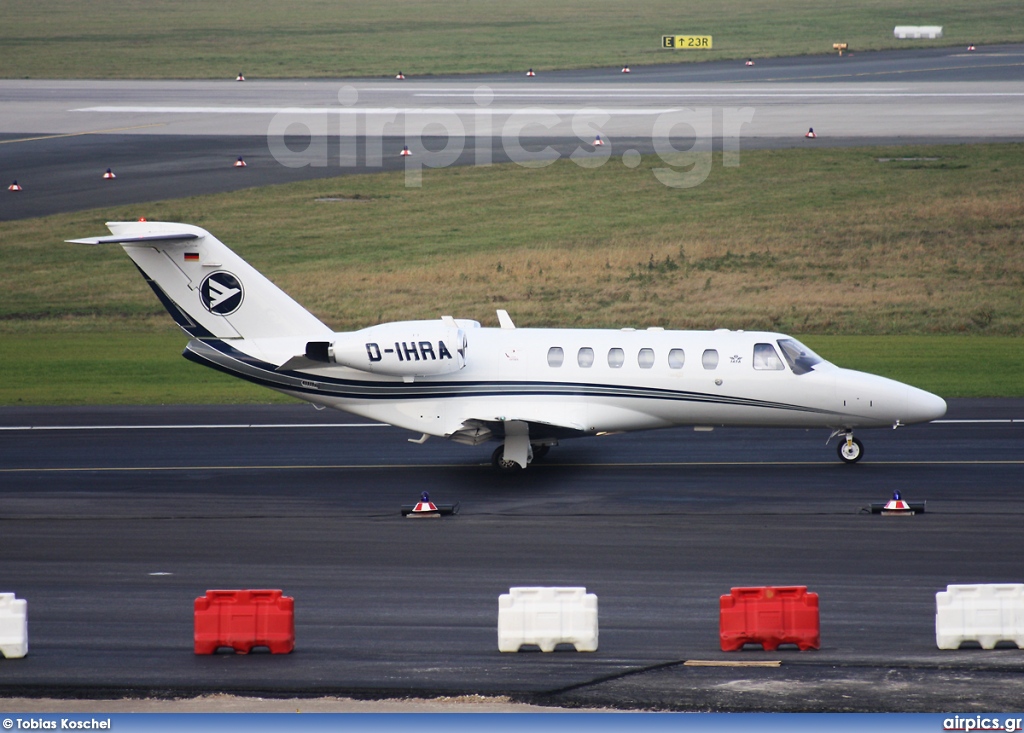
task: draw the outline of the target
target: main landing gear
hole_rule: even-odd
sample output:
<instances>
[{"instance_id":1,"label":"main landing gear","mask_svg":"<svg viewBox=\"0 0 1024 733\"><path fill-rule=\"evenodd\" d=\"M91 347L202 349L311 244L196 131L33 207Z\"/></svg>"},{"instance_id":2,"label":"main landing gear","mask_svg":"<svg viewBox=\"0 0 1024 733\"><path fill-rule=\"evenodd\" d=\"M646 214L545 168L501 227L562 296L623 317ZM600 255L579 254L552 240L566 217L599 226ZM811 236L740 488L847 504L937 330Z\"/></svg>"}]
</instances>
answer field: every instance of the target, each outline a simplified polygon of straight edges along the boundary
<instances>
[{"instance_id":1,"label":"main landing gear","mask_svg":"<svg viewBox=\"0 0 1024 733\"><path fill-rule=\"evenodd\" d=\"M847 464L852 464L857 462L863 457L864 451L863 445L860 440L854 437L852 431L840 432L841 440L838 446L838 454L840 459Z\"/></svg>"},{"instance_id":2,"label":"main landing gear","mask_svg":"<svg viewBox=\"0 0 1024 733\"><path fill-rule=\"evenodd\" d=\"M491 458L492 466L501 473L512 473L523 468L516 462L505 458L505 447L503 443L497 447L492 454Z\"/></svg>"},{"instance_id":3,"label":"main landing gear","mask_svg":"<svg viewBox=\"0 0 1024 733\"><path fill-rule=\"evenodd\" d=\"M492 454L491 461L494 468L503 473L514 473L523 469L520 465L514 461L505 459L505 445L503 444L497 447ZM548 444L531 444L528 456L528 463L541 459L548 454L551 446Z\"/></svg>"}]
</instances>

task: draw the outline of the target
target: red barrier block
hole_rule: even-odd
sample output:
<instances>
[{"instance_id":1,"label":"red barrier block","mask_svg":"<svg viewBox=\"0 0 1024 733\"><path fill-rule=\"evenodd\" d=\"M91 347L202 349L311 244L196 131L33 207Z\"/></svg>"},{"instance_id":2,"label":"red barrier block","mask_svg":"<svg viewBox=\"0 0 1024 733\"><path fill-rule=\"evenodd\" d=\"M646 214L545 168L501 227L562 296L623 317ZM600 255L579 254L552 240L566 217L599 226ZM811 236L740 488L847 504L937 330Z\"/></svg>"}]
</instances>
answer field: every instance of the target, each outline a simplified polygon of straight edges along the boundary
<instances>
[{"instance_id":1,"label":"red barrier block","mask_svg":"<svg viewBox=\"0 0 1024 733\"><path fill-rule=\"evenodd\" d=\"M741 649L745 643L760 643L765 650L774 651L781 644L796 644L801 651L820 648L819 600L817 593L808 593L805 586L732 588L731 594L720 596L720 641L722 651L733 651Z\"/></svg>"},{"instance_id":2,"label":"red barrier block","mask_svg":"<svg viewBox=\"0 0 1024 733\"><path fill-rule=\"evenodd\" d=\"M207 590L205 597L196 598L194 604L194 654L213 654L219 647L231 647L237 653L246 654L256 647L268 647L272 654L284 654L293 651L295 644L294 621L294 598L282 596L282 590Z\"/></svg>"}]
</instances>

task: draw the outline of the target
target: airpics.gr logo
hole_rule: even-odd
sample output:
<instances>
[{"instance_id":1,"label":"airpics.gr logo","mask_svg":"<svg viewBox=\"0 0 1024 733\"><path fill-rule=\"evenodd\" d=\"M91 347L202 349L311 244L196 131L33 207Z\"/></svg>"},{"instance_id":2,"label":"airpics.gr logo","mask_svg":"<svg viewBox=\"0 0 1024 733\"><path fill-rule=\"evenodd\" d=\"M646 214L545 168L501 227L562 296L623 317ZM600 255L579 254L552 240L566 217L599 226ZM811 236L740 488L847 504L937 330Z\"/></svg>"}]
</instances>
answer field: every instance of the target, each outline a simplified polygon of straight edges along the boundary
<instances>
[{"instance_id":1,"label":"airpics.gr logo","mask_svg":"<svg viewBox=\"0 0 1024 733\"><path fill-rule=\"evenodd\" d=\"M199 288L200 299L204 307L213 314L227 316L237 311L243 300L243 289L239 280L233 274L223 271L219 271L211 274L204 279Z\"/></svg>"}]
</instances>

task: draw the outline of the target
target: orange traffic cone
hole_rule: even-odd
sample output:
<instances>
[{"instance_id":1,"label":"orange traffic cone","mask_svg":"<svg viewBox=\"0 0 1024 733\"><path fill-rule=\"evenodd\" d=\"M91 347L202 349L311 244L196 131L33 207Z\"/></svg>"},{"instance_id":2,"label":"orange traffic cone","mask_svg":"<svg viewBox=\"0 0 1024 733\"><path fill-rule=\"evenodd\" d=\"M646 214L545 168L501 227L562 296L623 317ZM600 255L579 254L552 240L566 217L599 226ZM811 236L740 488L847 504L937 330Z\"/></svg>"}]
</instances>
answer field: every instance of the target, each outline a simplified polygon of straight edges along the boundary
<instances>
[{"instance_id":1,"label":"orange traffic cone","mask_svg":"<svg viewBox=\"0 0 1024 733\"><path fill-rule=\"evenodd\" d=\"M22 188L15 179L12 184L8 188L9 191L22 191Z\"/></svg>"},{"instance_id":2,"label":"orange traffic cone","mask_svg":"<svg viewBox=\"0 0 1024 733\"><path fill-rule=\"evenodd\" d=\"M235 163L233 165L237 168L241 168L246 167L247 164L245 162L242 156L239 156Z\"/></svg>"},{"instance_id":3,"label":"orange traffic cone","mask_svg":"<svg viewBox=\"0 0 1024 733\"><path fill-rule=\"evenodd\" d=\"M404 146L402 152L401 150L400 156L403 157L411 156L412 154L409 150L408 146Z\"/></svg>"},{"instance_id":4,"label":"orange traffic cone","mask_svg":"<svg viewBox=\"0 0 1024 733\"><path fill-rule=\"evenodd\" d=\"M805 138L812 139L816 138L817 137L814 131L812 126L812 128L809 128L808 132L805 134Z\"/></svg>"},{"instance_id":5,"label":"orange traffic cone","mask_svg":"<svg viewBox=\"0 0 1024 733\"><path fill-rule=\"evenodd\" d=\"M108 167L103 175L103 179L107 180L111 180L116 178L116 176L109 167Z\"/></svg>"},{"instance_id":6,"label":"orange traffic cone","mask_svg":"<svg viewBox=\"0 0 1024 733\"><path fill-rule=\"evenodd\" d=\"M239 73L236 78L236 81L243 82L245 81L245 78L242 72L239 72Z\"/></svg>"},{"instance_id":7,"label":"orange traffic cone","mask_svg":"<svg viewBox=\"0 0 1024 733\"><path fill-rule=\"evenodd\" d=\"M527 77L532 77L537 76L531 67L526 74Z\"/></svg>"},{"instance_id":8,"label":"orange traffic cone","mask_svg":"<svg viewBox=\"0 0 1024 733\"><path fill-rule=\"evenodd\" d=\"M396 74L395 79L400 80L405 80L405 76L400 70L397 75Z\"/></svg>"},{"instance_id":9,"label":"orange traffic cone","mask_svg":"<svg viewBox=\"0 0 1024 733\"><path fill-rule=\"evenodd\" d=\"M631 73L628 65L627 65L622 68L621 73L626 74L627 74Z\"/></svg>"},{"instance_id":10,"label":"orange traffic cone","mask_svg":"<svg viewBox=\"0 0 1024 733\"><path fill-rule=\"evenodd\" d=\"M754 66L755 65L752 59L748 58L745 63L745 66L750 67Z\"/></svg>"},{"instance_id":11,"label":"orange traffic cone","mask_svg":"<svg viewBox=\"0 0 1024 733\"><path fill-rule=\"evenodd\" d=\"M595 139L593 143L594 146L603 146L604 144L603 140L602 140L600 135L598 134Z\"/></svg>"}]
</instances>

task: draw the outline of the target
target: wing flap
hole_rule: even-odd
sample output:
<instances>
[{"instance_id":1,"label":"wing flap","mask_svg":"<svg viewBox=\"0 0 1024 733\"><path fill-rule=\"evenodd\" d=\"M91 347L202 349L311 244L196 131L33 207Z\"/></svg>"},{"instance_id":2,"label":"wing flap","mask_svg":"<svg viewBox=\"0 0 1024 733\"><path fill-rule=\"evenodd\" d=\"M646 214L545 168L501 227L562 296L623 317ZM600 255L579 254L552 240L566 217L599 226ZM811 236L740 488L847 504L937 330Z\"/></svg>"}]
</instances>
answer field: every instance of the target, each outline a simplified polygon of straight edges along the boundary
<instances>
[{"instance_id":1,"label":"wing flap","mask_svg":"<svg viewBox=\"0 0 1024 733\"><path fill-rule=\"evenodd\" d=\"M528 433L531 441L547 439L565 439L590 435L584 426L566 421L562 423L531 419L524 416L513 417L468 419L464 420L460 429L444 437L455 442L471 445L478 445L491 440L500 440L505 438L507 433L506 427L508 423L524 424L528 426Z\"/></svg>"}]
</instances>

